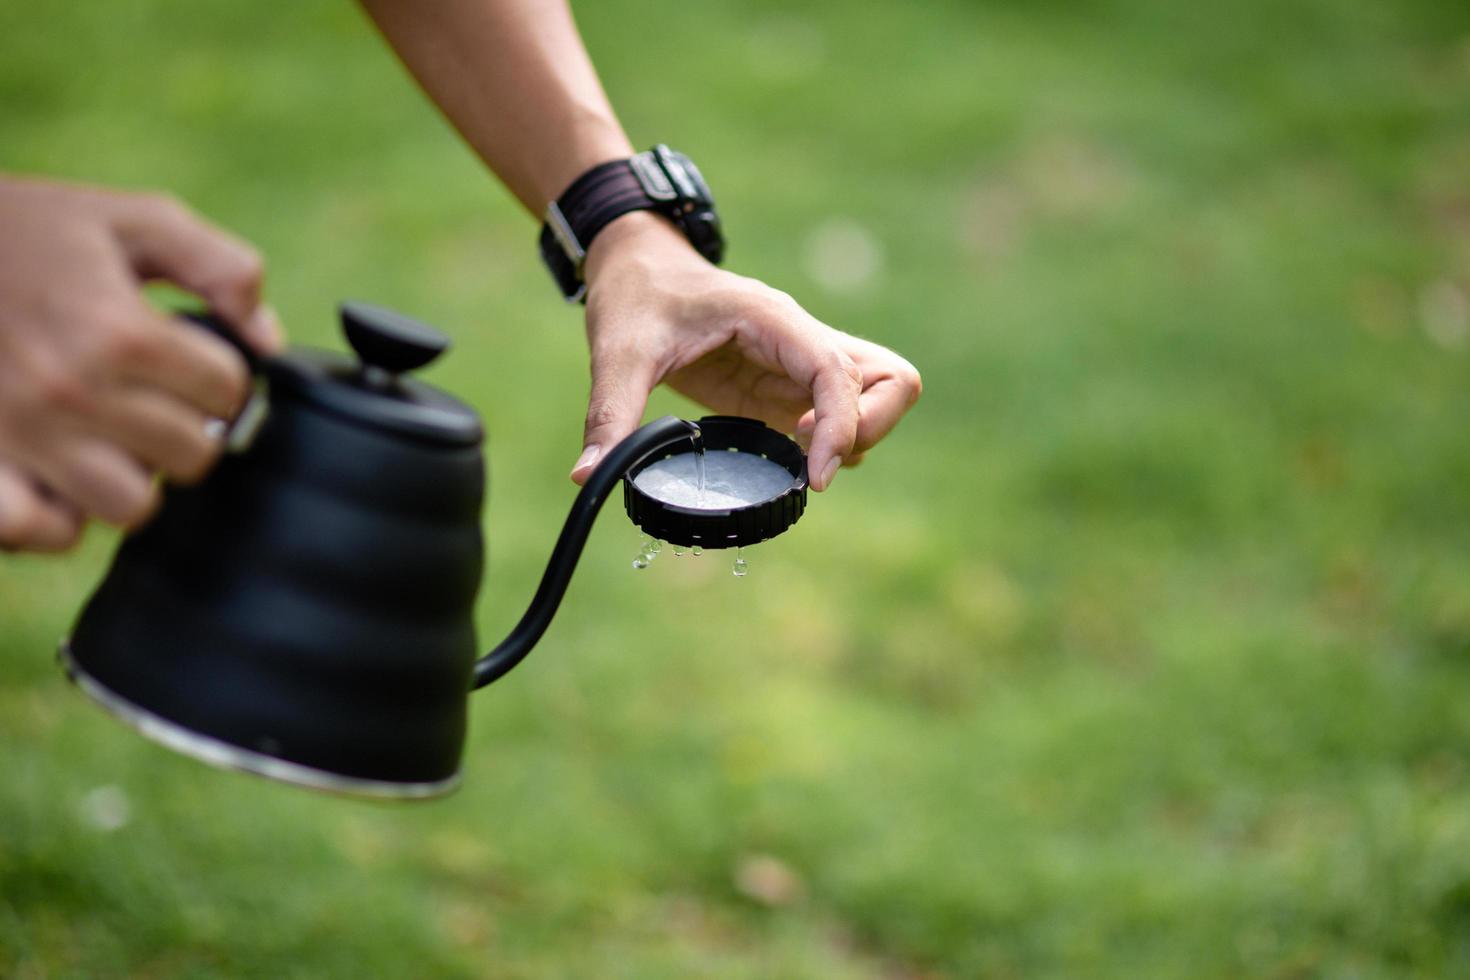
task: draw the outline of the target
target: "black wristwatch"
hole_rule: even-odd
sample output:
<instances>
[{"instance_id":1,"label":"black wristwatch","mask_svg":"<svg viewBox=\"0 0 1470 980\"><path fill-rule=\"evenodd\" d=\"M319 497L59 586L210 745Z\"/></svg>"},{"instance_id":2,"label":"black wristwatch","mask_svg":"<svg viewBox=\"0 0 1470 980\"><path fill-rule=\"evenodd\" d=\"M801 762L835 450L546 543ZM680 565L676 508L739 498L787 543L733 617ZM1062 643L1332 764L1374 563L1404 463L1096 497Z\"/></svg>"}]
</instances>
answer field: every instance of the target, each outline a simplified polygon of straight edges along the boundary
<instances>
[{"instance_id":1,"label":"black wristwatch","mask_svg":"<svg viewBox=\"0 0 1470 980\"><path fill-rule=\"evenodd\" d=\"M723 259L725 243L714 200L697 166L686 156L660 143L649 151L594 167L577 178L557 200L549 204L539 238L540 253L567 302L584 301L587 289L582 273L586 251L597 234L614 219L635 210L652 210L673 221L699 253L716 265Z\"/></svg>"}]
</instances>

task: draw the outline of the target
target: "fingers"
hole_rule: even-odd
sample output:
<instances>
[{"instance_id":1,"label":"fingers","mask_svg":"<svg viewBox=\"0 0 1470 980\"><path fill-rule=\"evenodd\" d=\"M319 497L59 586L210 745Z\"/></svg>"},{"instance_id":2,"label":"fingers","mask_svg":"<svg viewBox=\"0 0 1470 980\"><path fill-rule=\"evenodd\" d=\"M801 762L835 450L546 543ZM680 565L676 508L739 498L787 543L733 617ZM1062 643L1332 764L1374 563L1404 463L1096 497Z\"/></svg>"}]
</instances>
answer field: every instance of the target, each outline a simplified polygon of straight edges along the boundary
<instances>
[{"instance_id":1,"label":"fingers","mask_svg":"<svg viewBox=\"0 0 1470 980\"><path fill-rule=\"evenodd\" d=\"M843 335L844 345L860 368L863 378L863 389L858 398L859 414L857 433L851 452L844 456L844 466L855 466L866 452L887 436L918 399L922 391L922 382L919 373L908 361L888 349L861 339ZM805 445L812 444L815 425L815 411L808 410L795 427L798 441Z\"/></svg>"},{"instance_id":2,"label":"fingers","mask_svg":"<svg viewBox=\"0 0 1470 980\"><path fill-rule=\"evenodd\" d=\"M0 463L0 550L51 552L66 550L76 544L84 525L82 515L73 508L50 495L8 464Z\"/></svg>"},{"instance_id":3,"label":"fingers","mask_svg":"<svg viewBox=\"0 0 1470 980\"><path fill-rule=\"evenodd\" d=\"M279 325L273 313L259 302L264 269L260 256L248 244L208 223L174 198L159 195L125 194L114 197L113 226L118 239L139 277L166 279L202 297L215 312L237 329L244 339L263 354L275 353L283 345Z\"/></svg>"},{"instance_id":4,"label":"fingers","mask_svg":"<svg viewBox=\"0 0 1470 980\"><path fill-rule=\"evenodd\" d=\"M195 327L141 306L134 315L144 324L118 364L124 379L159 388L209 417L233 418L249 395L251 382L248 368L242 357L225 342Z\"/></svg>"},{"instance_id":5,"label":"fingers","mask_svg":"<svg viewBox=\"0 0 1470 980\"><path fill-rule=\"evenodd\" d=\"M808 452L809 484L814 491L825 491L831 484L844 456L851 452L856 441L859 421L859 396L863 386L863 373L853 359L834 343L836 332L816 321L793 303L788 315L798 319L772 331L784 335L778 347L778 357L789 375L810 389L813 406L810 448Z\"/></svg>"},{"instance_id":6,"label":"fingers","mask_svg":"<svg viewBox=\"0 0 1470 980\"><path fill-rule=\"evenodd\" d=\"M210 417L159 391L139 388L120 393L103 421L102 434L110 438L151 470L161 471L175 483L192 484L202 478L217 460L223 447L222 440L209 424Z\"/></svg>"},{"instance_id":7,"label":"fingers","mask_svg":"<svg viewBox=\"0 0 1470 980\"><path fill-rule=\"evenodd\" d=\"M591 366L592 382L584 430L583 451L569 475L576 484L583 484L604 454L638 427L645 409L648 395L657 380L655 366L635 347L594 348Z\"/></svg>"},{"instance_id":8,"label":"fingers","mask_svg":"<svg viewBox=\"0 0 1470 980\"><path fill-rule=\"evenodd\" d=\"M844 344L861 368L864 378L864 389L860 397L860 419L855 449L863 453L881 441L917 402L922 393L922 381L918 371L911 363L893 351L865 340L844 335Z\"/></svg>"},{"instance_id":9,"label":"fingers","mask_svg":"<svg viewBox=\"0 0 1470 980\"><path fill-rule=\"evenodd\" d=\"M802 418L794 432L794 439L804 452L809 452L814 421L814 413L809 410ZM854 448L854 450L842 457L842 469L852 469L858 467L866 459L867 451Z\"/></svg>"},{"instance_id":10,"label":"fingers","mask_svg":"<svg viewBox=\"0 0 1470 980\"><path fill-rule=\"evenodd\" d=\"M813 422L808 462L809 486L816 491L826 491L846 455L854 449L859 419L858 398L864 382L862 370L838 342L845 336L815 319L787 295L768 289L756 309L742 318L742 329L753 348L766 351L787 376L810 390L813 407Z\"/></svg>"},{"instance_id":11,"label":"fingers","mask_svg":"<svg viewBox=\"0 0 1470 980\"><path fill-rule=\"evenodd\" d=\"M51 447L47 453L30 453L24 462L46 486L84 512L113 525L124 528L138 527L149 518L159 503L159 491L149 472L139 463L113 444L98 439L77 436L61 446Z\"/></svg>"},{"instance_id":12,"label":"fingers","mask_svg":"<svg viewBox=\"0 0 1470 980\"><path fill-rule=\"evenodd\" d=\"M859 396L859 419L856 438L850 451L843 455L841 465L846 468L853 468L860 464L868 451L890 432L911 406L916 395L902 382L896 379L882 379L864 390ZM798 422L795 432L797 442L809 451L813 441L816 411L810 410Z\"/></svg>"},{"instance_id":13,"label":"fingers","mask_svg":"<svg viewBox=\"0 0 1470 980\"><path fill-rule=\"evenodd\" d=\"M862 386L862 374L851 359L843 356L830 359L813 381L814 423L811 447L808 457L810 482L813 490L824 491L830 486L844 457L852 451L857 434L859 415L858 397Z\"/></svg>"}]
</instances>

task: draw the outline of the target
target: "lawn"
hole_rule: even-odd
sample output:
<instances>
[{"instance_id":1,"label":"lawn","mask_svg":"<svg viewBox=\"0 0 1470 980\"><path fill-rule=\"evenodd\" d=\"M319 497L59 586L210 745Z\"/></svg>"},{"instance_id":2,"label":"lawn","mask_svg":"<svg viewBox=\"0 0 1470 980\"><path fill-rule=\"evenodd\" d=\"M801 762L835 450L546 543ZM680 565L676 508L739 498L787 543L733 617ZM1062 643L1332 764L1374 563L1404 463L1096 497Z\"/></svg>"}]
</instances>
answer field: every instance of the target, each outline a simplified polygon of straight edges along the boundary
<instances>
[{"instance_id":1,"label":"lawn","mask_svg":"<svg viewBox=\"0 0 1470 980\"><path fill-rule=\"evenodd\" d=\"M0 556L0 976L23 978L490 978L1451 977L1470 973L1470 5L1442 0L1249 0L1216 6L1148 0L683 3L582 3L582 29L635 143L671 142L699 160L726 214L731 266L789 290L825 320L899 349L924 372L925 398L886 444L819 497L791 534L754 549L745 580L718 554L629 568L640 536L612 506L601 518L559 618L525 666L475 698L463 789L443 802L394 807L327 798L198 765L135 737L68 688L52 653L116 544L100 529L65 560ZM490 432L489 570L476 615L487 647L519 617L571 498L587 372L579 312L561 305L533 252L534 225L469 156L349 3L128 2L0 5L0 169L176 192L266 252L270 293L296 342L336 345L331 309L344 296L384 302L444 327L458 346L430 376L477 406ZM649 414L697 409L660 392Z\"/></svg>"}]
</instances>

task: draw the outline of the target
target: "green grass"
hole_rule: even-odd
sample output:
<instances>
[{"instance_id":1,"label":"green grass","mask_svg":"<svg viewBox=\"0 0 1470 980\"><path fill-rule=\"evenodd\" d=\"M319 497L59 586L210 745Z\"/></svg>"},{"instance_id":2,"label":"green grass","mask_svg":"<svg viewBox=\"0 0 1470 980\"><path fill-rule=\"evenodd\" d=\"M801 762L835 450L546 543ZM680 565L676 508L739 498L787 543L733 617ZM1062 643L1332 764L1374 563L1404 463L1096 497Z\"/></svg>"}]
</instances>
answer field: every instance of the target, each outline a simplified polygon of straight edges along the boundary
<instances>
[{"instance_id":1,"label":"green grass","mask_svg":"<svg viewBox=\"0 0 1470 980\"><path fill-rule=\"evenodd\" d=\"M560 617L528 664L476 699L463 790L445 802L396 808L322 798L197 765L134 737L67 688L50 655L115 543L98 531L74 558L0 558L0 976L25 977L1429 977L1470 973L1470 348L1452 299L1470 290L1470 8L1452 2L1079 0L950 3L583 4L583 30L637 144L666 139L699 159L727 214L733 266L787 288L830 322L897 347L924 371L926 398L884 448L819 499L793 534L758 549L742 582L718 555L628 570L638 536L611 507L598 526ZM176 191L269 255L271 294L297 341L332 344L331 304L344 295L383 301L446 327L459 347L431 376L480 408L490 431L489 570L478 613L487 646L520 615L569 500L587 374L580 326L535 263L532 225L467 155L349 4L132 3L0 7L0 168ZM808 276L809 233L833 216L858 222L882 245L883 267L863 289L832 293ZM738 870L761 854L781 861L798 881L790 902L763 905L737 886ZM127 796L131 820L109 833L83 819L89 792L110 785ZM692 409L664 392L650 411Z\"/></svg>"}]
</instances>

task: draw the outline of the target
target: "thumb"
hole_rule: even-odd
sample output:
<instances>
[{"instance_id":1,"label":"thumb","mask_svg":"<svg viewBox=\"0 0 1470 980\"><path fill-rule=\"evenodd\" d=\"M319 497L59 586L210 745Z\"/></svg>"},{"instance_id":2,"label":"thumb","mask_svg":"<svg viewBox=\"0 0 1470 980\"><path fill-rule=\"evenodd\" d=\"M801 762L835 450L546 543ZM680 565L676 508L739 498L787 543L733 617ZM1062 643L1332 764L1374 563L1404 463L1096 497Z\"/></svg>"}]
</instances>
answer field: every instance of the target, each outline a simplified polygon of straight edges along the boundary
<instances>
[{"instance_id":1,"label":"thumb","mask_svg":"<svg viewBox=\"0 0 1470 980\"><path fill-rule=\"evenodd\" d=\"M572 480L579 485L584 483L598 462L607 452L635 430L641 421L649 393L656 382L654 365L635 349L594 352L592 360L592 383L583 436L583 450L570 474Z\"/></svg>"},{"instance_id":2,"label":"thumb","mask_svg":"<svg viewBox=\"0 0 1470 980\"><path fill-rule=\"evenodd\" d=\"M281 347L280 327L273 313L259 302L264 271L260 255L247 243L203 220L188 207L168 196L141 194L119 195L113 223L118 239L139 277L166 279L203 298L211 309L234 327L241 337L262 353L273 353Z\"/></svg>"}]
</instances>

